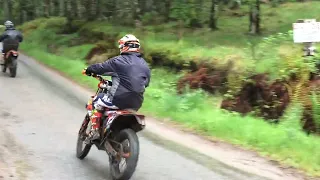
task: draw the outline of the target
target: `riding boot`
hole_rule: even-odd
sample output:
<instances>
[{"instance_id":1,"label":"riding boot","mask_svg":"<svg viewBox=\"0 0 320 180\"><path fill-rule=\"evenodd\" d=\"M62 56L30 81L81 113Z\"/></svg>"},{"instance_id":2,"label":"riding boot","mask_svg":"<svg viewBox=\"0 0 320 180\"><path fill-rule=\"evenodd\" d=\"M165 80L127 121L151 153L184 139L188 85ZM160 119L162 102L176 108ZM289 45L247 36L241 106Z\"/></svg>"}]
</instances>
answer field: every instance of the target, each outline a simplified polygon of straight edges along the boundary
<instances>
[{"instance_id":1,"label":"riding boot","mask_svg":"<svg viewBox=\"0 0 320 180\"><path fill-rule=\"evenodd\" d=\"M4 65L5 60L4 59L4 54L3 52L0 56L0 65Z\"/></svg>"},{"instance_id":2,"label":"riding boot","mask_svg":"<svg viewBox=\"0 0 320 180\"><path fill-rule=\"evenodd\" d=\"M100 122L102 115L102 113L96 110L93 110L92 115L90 117L91 125L92 123L91 130L88 137L90 141L95 140L100 138Z\"/></svg>"}]
</instances>

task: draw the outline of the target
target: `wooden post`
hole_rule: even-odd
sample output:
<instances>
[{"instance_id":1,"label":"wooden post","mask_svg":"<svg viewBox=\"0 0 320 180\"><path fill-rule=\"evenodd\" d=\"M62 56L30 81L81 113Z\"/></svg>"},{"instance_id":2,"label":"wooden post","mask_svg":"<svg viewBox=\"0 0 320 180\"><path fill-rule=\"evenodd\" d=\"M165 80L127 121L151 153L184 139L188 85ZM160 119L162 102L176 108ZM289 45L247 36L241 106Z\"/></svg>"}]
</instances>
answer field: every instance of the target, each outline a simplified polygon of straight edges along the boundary
<instances>
[{"instance_id":1,"label":"wooden post","mask_svg":"<svg viewBox=\"0 0 320 180\"><path fill-rule=\"evenodd\" d=\"M303 44L305 44L305 47L303 48L304 52L304 56L314 56L316 52L316 47L315 47L313 42L308 42Z\"/></svg>"}]
</instances>

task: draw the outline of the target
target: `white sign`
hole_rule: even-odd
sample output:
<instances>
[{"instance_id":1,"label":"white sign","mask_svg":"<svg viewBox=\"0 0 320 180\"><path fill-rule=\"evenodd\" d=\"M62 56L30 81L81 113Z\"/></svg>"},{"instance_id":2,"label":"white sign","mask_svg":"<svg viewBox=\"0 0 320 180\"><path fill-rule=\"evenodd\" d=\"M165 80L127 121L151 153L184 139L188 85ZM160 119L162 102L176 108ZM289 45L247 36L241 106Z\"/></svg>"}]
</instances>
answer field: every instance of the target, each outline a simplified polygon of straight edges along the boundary
<instances>
[{"instance_id":1,"label":"white sign","mask_svg":"<svg viewBox=\"0 0 320 180\"><path fill-rule=\"evenodd\" d=\"M311 22L307 23L293 23L293 34L294 42L296 43L315 42L320 42L320 22Z\"/></svg>"}]
</instances>

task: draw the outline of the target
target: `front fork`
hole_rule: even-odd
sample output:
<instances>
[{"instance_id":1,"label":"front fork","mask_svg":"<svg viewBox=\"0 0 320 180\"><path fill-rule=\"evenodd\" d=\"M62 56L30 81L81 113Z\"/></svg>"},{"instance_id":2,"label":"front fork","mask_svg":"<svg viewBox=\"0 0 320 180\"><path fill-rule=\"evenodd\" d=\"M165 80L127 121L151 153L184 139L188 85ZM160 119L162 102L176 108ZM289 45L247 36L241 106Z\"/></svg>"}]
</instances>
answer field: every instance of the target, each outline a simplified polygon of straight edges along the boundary
<instances>
[{"instance_id":1,"label":"front fork","mask_svg":"<svg viewBox=\"0 0 320 180\"><path fill-rule=\"evenodd\" d=\"M89 123L90 125L90 120L88 115L86 115L82 123L82 125L78 133L80 137L83 141L85 140L87 136L86 135L86 131L88 127Z\"/></svg>"},{"instance_id":2,"label":"front fork","mask_svg":"<svg viewBox=\"0 0 320 180\"><path fill-rule=\"evenodd\" d=\"M93 107L92 103L93 99L94 96L91 96L91 97L86 104L85 107L87 110L87 115L86 115L79 133L83 133L81 132L86 131L87 127L90 123L90 117L92 113Z\"/></svg>"}]
</instances>

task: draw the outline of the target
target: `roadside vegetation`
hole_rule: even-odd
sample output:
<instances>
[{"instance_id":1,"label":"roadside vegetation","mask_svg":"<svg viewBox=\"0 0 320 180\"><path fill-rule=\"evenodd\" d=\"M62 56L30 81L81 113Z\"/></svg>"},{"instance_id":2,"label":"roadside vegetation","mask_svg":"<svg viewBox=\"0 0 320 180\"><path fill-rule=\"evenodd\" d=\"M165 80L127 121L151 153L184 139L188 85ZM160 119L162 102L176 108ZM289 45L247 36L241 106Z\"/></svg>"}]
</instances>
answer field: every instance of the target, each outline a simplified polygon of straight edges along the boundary
<instances>
[{"instance_id":1,"label":"roadside vegetation","mask_svg":"<svg viewBox=\"0 0 320 180\"><path fill-rule=\"evenodd\" d=\"M216 138L254 150L285 165L298 168L313 176L320 176L320 106L318 57L303 58L302 46L293 43L292 34L292 23L298 19L311 18L320 19L320 2L313 1L303 2L272 1L268 2L252 1L228 1L208 0L183 3L178 0L158 2L138 1L135 8L124 3L130 1L117 2L110 0L96 6L90 3L86 7L79 1L67 1L60 7L52 0L50 6L34 7L36 14L29 12L21 2L14 3L12 12L5 12L6 17L13 17L22 24L18 27L24 32L25 42L21 44L21 49L27 54L47 65L60 71L81 84L95 88L96 80L81 75L81 70L89 64L105 61L106 59L119 53L116 44L117 40L126 33L133 33L141 39L144 56L152 68L151 86L147 89L142 112L166 119L206 136ZM138 13L129 17L124 14L129 12ZM75 11L69 11L74 6ZM17 7L23 8L21 12ZM118 10L116 14L112 9ZM262 10L260 14L255 12Z\"/></svg>"}]
</instances>

